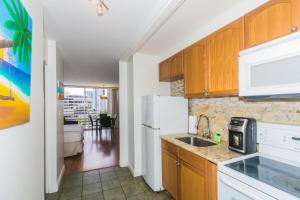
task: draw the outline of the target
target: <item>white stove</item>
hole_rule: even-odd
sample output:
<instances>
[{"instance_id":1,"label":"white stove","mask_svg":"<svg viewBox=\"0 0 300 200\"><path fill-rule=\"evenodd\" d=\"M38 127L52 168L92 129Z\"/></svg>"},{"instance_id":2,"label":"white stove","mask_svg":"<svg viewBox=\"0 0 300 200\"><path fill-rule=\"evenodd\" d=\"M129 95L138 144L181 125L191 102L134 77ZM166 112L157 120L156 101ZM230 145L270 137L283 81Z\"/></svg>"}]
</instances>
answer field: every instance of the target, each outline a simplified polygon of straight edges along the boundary
<instances>
[{"instance_id":1,"label":"white stove","mask_svg":"<svg viewBox=\"0 0 300 200\"><path fill-rule=\"evenodd\" d=\"M258 123L257 126L257 136L259 147L259 152L223 162L218 165L218 196L219 200L300 200L300 126L291 126L274 124Z\"/></svg>"}]
</instances>

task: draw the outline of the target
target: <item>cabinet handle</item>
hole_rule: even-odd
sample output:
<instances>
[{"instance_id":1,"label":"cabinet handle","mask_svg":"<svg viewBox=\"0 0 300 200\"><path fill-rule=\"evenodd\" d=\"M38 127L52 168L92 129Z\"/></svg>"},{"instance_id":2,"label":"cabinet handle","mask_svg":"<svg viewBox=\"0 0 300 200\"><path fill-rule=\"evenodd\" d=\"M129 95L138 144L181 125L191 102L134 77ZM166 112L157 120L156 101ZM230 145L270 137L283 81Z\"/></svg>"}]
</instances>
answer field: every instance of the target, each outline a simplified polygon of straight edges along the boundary
<instances>
[{"instance_id":1,"label":"cabinet handle","mask_svg":"<svg viewBox=\"0 0 300 200\"><path fill-rule=\"evenodd\" d=\"M205 96L209 95L208 94L208 90L206 88L204 91Z\"/></svg>"},{"instance_id":2,"label":"cabinet handle","mask_svg":"<svg viewBox=\"0 0 300 200\"><path fill-rule=\"evenodd\" d=\"M292 26L291 31L292 32L296 32L298 29L298 27L296 26Z\"/></svg>"}]
</instances>

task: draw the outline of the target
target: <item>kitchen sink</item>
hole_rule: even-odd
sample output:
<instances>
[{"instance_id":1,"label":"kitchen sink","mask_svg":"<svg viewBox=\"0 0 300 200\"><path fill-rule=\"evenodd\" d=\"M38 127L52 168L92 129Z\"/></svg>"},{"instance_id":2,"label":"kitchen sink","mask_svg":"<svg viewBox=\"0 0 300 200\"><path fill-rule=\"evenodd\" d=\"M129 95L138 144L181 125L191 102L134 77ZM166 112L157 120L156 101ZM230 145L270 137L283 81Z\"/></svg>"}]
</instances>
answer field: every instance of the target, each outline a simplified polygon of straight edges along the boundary
<instances>
[{"instance_id":1,"label":"kitchen sink","mask_svg":"<svg viewBox=\"0 0 300 200\"><path fill-rule=\"evenodd\" d=\"M180 138L176 138L176 139L188 144L192 145L193 146L200 147L204 147L216 145L217 144L206 140L205 140L195 137L182 137Z\"/></svg>"}]
</instances>

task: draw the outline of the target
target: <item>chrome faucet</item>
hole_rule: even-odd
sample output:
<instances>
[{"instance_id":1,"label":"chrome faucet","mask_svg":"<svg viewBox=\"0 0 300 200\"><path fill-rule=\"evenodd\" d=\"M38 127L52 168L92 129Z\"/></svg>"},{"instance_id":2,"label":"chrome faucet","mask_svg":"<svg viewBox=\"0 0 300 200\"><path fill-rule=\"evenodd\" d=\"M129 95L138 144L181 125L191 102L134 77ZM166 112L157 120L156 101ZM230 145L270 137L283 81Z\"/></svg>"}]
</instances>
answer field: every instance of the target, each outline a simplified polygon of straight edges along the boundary
<instances>
[{"instance_id":1,"label":"chrome faucet","mask_svg":"<svg viewBox=\"0 0 300 200\"><path fill-rule=\"evenodd\" d=\"M198 117L197 126L196 124L197 129L199 129L199 125L202 117L206 118L207 122L207 128L203 129L203 136L207 138L211 138L210 124L209 119L207 115L202 114Z\"/></svg>"}]
</instances>

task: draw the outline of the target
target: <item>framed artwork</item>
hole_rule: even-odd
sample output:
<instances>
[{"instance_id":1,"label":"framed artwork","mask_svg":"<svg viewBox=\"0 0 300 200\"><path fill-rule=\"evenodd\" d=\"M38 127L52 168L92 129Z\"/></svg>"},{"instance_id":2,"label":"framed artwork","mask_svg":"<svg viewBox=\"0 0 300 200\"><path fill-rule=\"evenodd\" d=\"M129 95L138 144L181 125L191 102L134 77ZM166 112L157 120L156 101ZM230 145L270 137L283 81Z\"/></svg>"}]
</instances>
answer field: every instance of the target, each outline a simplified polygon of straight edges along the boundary
<instances>
[{"instance_id":1,"label":"framed artwork","mask_svg":"<svg viewBox=\"0 0 300 200\"><path fill-rule=\"evenodd\" d=\"M6 128L25 123L30 121L30 97L31 75L31 65L32 43L32 20L28 13L19 0L1 0L0 3L0 75L0 129Z\"/></svg>"},{"instance_id":2,"label":"framed artwork","mask_svg":"<svg viewBox=\"0 0 300 200\"><path fill-rule=\"evenodd\" d=\"M64 100L64 86L62 81L58 81L57 84L57 96L58 100Z\"/></svg>"}]
</instances>

